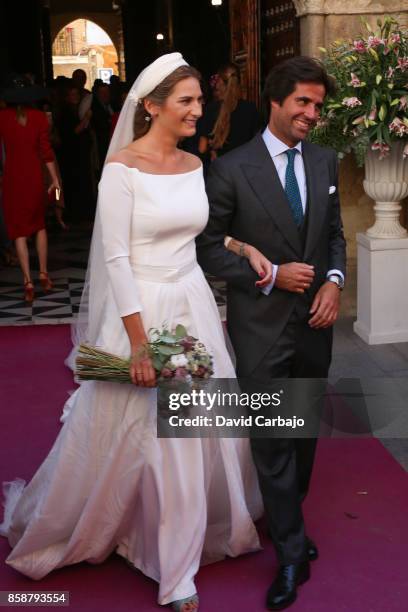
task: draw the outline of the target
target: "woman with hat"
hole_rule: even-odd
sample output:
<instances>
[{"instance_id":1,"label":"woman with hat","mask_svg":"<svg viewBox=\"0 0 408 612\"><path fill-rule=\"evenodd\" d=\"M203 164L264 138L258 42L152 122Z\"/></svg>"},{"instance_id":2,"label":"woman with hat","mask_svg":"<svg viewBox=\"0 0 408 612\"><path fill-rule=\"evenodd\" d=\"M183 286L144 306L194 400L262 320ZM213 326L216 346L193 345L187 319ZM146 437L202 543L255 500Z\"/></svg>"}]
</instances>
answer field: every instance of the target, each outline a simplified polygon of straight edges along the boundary
<instances>
[{"instance_id":1,"label":"woman with hat","mask_svg":"<svg viewBox=\"0 0 408 612\"><path fill-rule=\"evenodd\" d=\"M5 224L9 238L15 241L16 249L24 280L24 298L30 304L34 298L34 287L31 276L27 238L35 235L40 270L39 277L42 288L46 291L51 289L52 283L48 276L47 263L47 235L45 225L45 206L46 196L43 175L43 164L47 168L51 181L47 191L50 193L60 188L53 151L49 139L49 126L45 113L30 107L33 103L46 97L47 92L44 88L27 83L23 78L14 77L11 87L3 91L2 96L9 107L0 111L0 140L4 143L5 155L3 186L3 201Z\"/></svg>"},{"instance_id":2,"label":"woman with hat","mask_svg":"<svg viewBox=\"0 0 408 612\"><path fill-rule=\"evenodd\" d=\"M195 239L207 223L208 207L200 159L177 148L180 139L193 135L202 112L202 95L198 72L184 61L179 52L161 56L141 73L128 95L112 139L99 188L99 196L88 273L75 338L120 355L131 356L130 375L136 386L90 381L83 383L70 399L70 411L50 453L27 487L20 480L8 485L4 523L0 529L14 548L6 563L34 579L40 579L54 569L83 561L100 563L116 550L128 563L159 583L158 602L180 612L199 609L194 578L201 564L259 549L259 542L253 519L261 515L261 502L247 439L221 438L157 438L157 394L154 369L145 349L148 329L181 324L204 343L213 356L215 378L233 378L235 373L224 343L223 331L214 298L196 259Z\"/></svg>"}]
</instances>

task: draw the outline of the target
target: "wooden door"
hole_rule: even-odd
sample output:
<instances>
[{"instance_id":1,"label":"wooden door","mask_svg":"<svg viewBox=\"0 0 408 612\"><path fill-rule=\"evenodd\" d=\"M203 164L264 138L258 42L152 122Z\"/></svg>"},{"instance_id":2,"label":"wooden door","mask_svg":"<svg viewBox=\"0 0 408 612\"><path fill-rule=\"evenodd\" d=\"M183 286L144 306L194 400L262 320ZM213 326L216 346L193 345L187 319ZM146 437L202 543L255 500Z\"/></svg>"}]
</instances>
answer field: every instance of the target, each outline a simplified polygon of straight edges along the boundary
<instances>
[{"instance_id":1,"label":"wooden door","mask_svg":"<svg viewBox=\"0 0 408 612\"><path fill-rule=\"evenodd\" d=\"M261 49L260 56L262 81L273 66L288 58L300 54L300 36L299 19L296 15L295 7L293 2L288 0L260 0L260 13Z\"/></svg>"},{"instance_id":2,"label":"wooden door","mask_svg":"<svg viewBox=\"0 0 408 612\"><path fill-rule=\"evenodd\" d=\"M230 0L229 4L230 14L231 36L231 54L232 60L240 66L241 71L242 85L244 97L259 104L259 76L260 72L259 53L259 0Z\"/></svg>"}]
</instances>

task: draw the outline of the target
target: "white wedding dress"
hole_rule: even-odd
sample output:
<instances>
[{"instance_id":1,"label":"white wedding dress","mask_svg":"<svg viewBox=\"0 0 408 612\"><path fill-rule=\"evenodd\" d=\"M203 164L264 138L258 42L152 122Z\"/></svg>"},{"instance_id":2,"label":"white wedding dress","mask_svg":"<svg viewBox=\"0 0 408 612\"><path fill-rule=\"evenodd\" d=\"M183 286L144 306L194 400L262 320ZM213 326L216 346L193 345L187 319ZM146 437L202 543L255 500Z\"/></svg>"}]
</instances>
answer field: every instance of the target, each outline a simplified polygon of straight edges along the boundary
<instances>
[{"instance_id":1,"label":"white wedding dress","mask_svg":"<svg viewBox=\"0 0 408 612\"><path fill-rule=\"evenodd\" d=\"M200 564L259 549L259 541L253 520L261 515L262 505L247 439L158 439L156 435L156 390L112 383L86 382L73 394L67 418L49 454L27 486L21 481L5 484L6 504L2 533L7 536L13 549L6 562L15 569L34 579L40 579L54 569L83 561L100 563L115 551L160 584L158 600L162 605L195 593L194 578ZM120 317L140 310L145 329L182 323L191 334L203 341L214 357L215 377L234 378L234 370L225 346L222 328L214 299L201 269L196 262L195 238L207 224L208 206L201 169L178 175L151 175L118 163L109 163L105 167L100 186L99 204L104 250L110 281L97 345L119 355L129 356L129 341Z\"/></svg>"}]
</instances>

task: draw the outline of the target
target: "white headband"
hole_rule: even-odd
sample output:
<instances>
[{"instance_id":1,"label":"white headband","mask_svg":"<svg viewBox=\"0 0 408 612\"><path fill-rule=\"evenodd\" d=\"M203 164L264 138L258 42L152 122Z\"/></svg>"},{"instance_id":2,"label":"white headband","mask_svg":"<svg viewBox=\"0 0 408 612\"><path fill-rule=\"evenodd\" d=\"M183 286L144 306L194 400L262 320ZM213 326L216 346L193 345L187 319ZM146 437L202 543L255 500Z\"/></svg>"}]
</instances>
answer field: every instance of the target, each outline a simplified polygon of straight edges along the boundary
<instances>
[{"instance_id":1,"label":"white headband","mask_svg":"<svg viewBox=\"0 0 408 612\"><path fill-rule=\"evenodd\" d=\"M175 52L173 53L165 54L157 59L142 71L135 82L129 95L129 99L136 105L151 92L168 76L179 67L188 65L179 52Z\"/></svg>"},{"instance_id":2,"label":"white headband","mask_svg":"<svg viewBox=\"0 0 408 612\"><path fill-rule=\"evenodd\" d=\"M137 78L130 91L125 101L112 137L106 158L107 159L112 155L132 142L133 138L133 124L135 112L135 107L145 97L150 93L168 76L176 69L187 64L180 53L176 52L161 56L143 70Z\"/></svg>"}]
</instances>

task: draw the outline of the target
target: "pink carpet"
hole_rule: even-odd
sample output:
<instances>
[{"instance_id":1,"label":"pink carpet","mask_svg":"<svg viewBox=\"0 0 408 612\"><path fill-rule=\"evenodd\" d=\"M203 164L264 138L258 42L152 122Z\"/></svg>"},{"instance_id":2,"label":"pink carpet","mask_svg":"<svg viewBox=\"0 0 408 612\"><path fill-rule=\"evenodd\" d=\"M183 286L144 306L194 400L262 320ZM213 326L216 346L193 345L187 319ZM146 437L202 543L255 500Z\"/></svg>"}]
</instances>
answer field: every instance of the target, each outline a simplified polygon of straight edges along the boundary
<instances>
[{"instance_id":1,"label":"pink carpet","mask_svg":"<svg viewBox=\"0 0 408 612\"><path fill-rule=\"evenodd\" d=\"M378 441L367 439L357 440L324 440L320 442L310 495L305 506L308 533L319 543L320 559L312 565L312 580L299 589L299 599L290 609L294 612L400 612L408 607L408 531L407 527L408 481L406 473ZM70 372L62 363L70 348L69 326L0 327L1 410L0 415L0 482L17 477L30 478L45 455L60 427L59 418L62 405L73 385ZM0 590L65 590L71 593L71 611L96 612L115 610L122 612L147 612L161 609L155 602L157 590L155 583L128 568L122 560L114 555L100 566L80 565L64 568L51 574L40 582L33 582L4 565L3 561L10 550L5 538L0 538ZM264 594L273 576L276 565L272 547L260 526L264 547L262 552L208 566L200 570L197 580L202 612L260 612L264 609Z\"/></svg>"}]
</instances>

